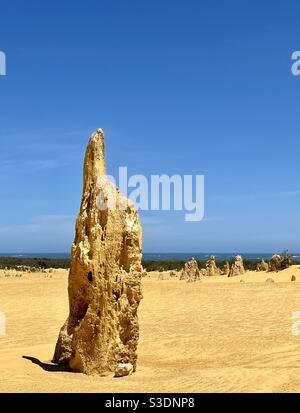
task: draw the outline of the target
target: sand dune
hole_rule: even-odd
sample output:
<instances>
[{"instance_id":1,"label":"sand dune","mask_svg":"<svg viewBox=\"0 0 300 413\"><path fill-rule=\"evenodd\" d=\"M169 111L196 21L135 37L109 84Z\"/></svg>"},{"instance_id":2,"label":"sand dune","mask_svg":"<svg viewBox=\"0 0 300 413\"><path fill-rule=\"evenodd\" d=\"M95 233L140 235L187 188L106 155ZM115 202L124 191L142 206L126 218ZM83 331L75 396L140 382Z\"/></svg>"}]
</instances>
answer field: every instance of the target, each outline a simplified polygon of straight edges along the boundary
<instances>
[{"instance_id":1,"label":"sand dune","mask_svg":"<svg viewBox=\"0 0 300 413\"><path fill-rule=\"evenodd\" d=\"M290 392L300 391L300 336L292 335L292 313L300 310L300 270L298 266L294 266L277 274L249 272L240 277L229 278L217 277L205 278L202 282L190 283L176 279L158 280L158 273L151 273L150 277L143 280L144 297L139 309L141 334L138 352L139 356L138 370L134 375L117 379L112 377L90 377L61 370L50 363L59 329L68 314L67 285L67 272L62 270L53 274L51 279L43 274L25 275L21 278L5 278L0 271L0 311L5 312L7 320L7 336L0 336L0 392L245 392ZM266 285L265 280L272 277L276 283ZM292 275L296 276L297 282L290 281Z\"/></svg>"}]
</instances>

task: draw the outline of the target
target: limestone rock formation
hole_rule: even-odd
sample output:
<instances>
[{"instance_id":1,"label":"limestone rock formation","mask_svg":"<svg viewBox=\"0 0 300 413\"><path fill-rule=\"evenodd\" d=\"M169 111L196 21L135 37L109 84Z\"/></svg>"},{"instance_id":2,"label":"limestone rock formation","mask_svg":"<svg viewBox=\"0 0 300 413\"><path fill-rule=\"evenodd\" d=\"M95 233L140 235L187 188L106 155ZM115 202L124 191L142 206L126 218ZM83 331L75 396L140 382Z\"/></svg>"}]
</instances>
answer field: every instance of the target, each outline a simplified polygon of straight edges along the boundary
<instances>
[{"instance_id":1,"label":"limestone rock formation","mask_svg":"<svg viewBox=\"0 0 300 413\"><path fill-rule=\"evenodd\" d=\"M257 271L269 271L269 266L267 262L265 262L262 258L261 263L260 261L257 265Z\"/></svg>"},{"instance_id":2,"label":"limestone rock formation","mask_svg":"<svg viewBox=\"0 0 300 413\"><path fill-rule=\"evenodd\" d=\"M178 279L182 280L186 280L187 278L185 270L185 268L182 268L180 276L180 278Z\"/></svg>"},{"instance_id":3,"label":"limestone rock formation","mask_svg":"<svg viewBox=\"0 0 300 413\"><path fill-rule=\"evenodd\" d=\"M223 268L222 275L225 275L223 276L228 277L230 272L230 265L228 261L226 261Z\"/></svg>"},{"instance_id":4,"label":"limestone rock formation","mask_svg":"<svg viewBox=\"0 0 300 413\"><path fill-rule=\"evenodd\" d=\"M270 284L274 283L275 282L274 279L270 278L267 278L265 281L265 283Z\"/></svg>"},{"instance_id":5,"label":"limestone rock formation","mask_svg":"<svg viewBox=\"0 0 300 413\"><path fill-rule=\"evenodd\" d=\"M228 277L236 276L244 274L245 272L243 264L243 260L241 256L239 255L238 254L235 258L230 270Z\"/></svg>"},{"instance_id":6,"label":"limestone rock formation","mask_svg":"<svg viewBox=\"0 0 300 413\"><path fill-rule=\"evenodd\" d=\"M292 263L292 259L290 256L286 255L281 256L276 254L277 255L273 255L269 263L269 271L272 272L277 272L285 269L289 267Z\"/></svg>"},{"instance_id":7,"label":"limestone rock formation","mask_svg":"<svg viewBox=\"0 0 300 413\"><path fill-rule=\"evenodd\" d=\"M213 257L212 255L206 263L206 275L209 276L214 276L221 275L221 271L220 270L217 266L216 263L214 255Z\"/></svg>"},{"instance_id":8,"label":"limestone rock formation","mask_svg":"<svg viewBox=\"0 0 300 413\"><path fill-rule=\"evenodd\" d=\"M116 369L115 373L115 377L121 377L129 375L133 372L133 367L131 363L119 363Z\"/></svg>"},{"instance_id":9,"label":"limestone rock formation","mask_svg":"<svg viewBox=\"0 0 300 413\"><path fill-rule=\"evenodd\" d=\"M277 255L273 255L269 263L269 271L272 272L276 272L280 270L281 256L276 254Z\"/></svg>"},{"instance_id":10,"label":"limestone rock formation","mask_svg":"<svg viewBox=\"0 0 300 413\"><path fill-rule=\"evenodd\" d=\"M185 280L189 282L200 280L200 273L197 262L193 257L190 261L186 262L181 274L180 279L181 280Z\"/></svg>"},{"instance_id":11,"label":"limestone rock formation","mask_svg":"<svg viewBox=\"0 0 300 413\"><path fill-rule=\"evenodd\" d=\"M142 297L141 288L141 278L143 270L141 263L141 241L142 233L138 213L132 203L122 196L120 192L106 177L104 133L99 130L91 136L87 147L84 164L84 184L80 212L77 219L75 239L72 246L72 255L68 286L69 302L69 317L60 332L55 351L53 361L60 364L68 364L73 371L91 374L106 375L114 371L116 375L127 374L136 369L139 328L137 314L138 305Z\"/></svg>"}]
</instances>

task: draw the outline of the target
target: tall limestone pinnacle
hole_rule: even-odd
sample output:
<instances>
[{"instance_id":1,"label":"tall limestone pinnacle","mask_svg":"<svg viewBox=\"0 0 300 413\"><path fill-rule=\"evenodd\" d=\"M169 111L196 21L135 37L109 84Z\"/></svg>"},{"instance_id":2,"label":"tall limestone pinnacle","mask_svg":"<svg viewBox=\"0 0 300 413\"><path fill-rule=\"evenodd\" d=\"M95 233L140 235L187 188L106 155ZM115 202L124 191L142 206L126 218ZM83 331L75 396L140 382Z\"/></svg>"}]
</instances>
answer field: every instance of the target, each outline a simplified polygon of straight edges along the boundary
<instances>
[{"instance_id":1,"label":"tall limestone pinnacle","mask_svg":"<svg viewBox=\"0 0 300 413\"><path fill-rule=\"evenodd\" d=\"M116 376L128 375L136 369L139 329L137 313L138 306L142 297L141 286L142 267L141 263L142 251L142 231L137 210L131 202L122 196L119 190L106 178L105 151L104 132L100 129L91 135L87 148L84 163L84 181L81 205L76 224L76 234L73 244L68 288L69 302L69 317L60 331L53 360L57 364L68 364L73 371L102 375L114 372ZM107 201L114 197L116 208L109 207L99 208L99 196ZM122 209L117 207L123 205Z\"/></svg>"}]
</instances>

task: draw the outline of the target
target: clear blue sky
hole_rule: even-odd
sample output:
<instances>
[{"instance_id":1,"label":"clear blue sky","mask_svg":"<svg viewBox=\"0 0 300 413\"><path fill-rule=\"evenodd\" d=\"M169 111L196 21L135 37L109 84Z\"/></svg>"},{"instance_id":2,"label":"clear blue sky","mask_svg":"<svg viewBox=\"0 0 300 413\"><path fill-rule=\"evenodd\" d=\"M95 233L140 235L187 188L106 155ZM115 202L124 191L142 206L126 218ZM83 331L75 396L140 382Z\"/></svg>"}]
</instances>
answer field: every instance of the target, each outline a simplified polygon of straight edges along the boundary
<instances>
[{"instance_id":1,"label":"clear blue sky","mask_svg":"<svg viewBox=\"0 0 300 413\"><path fill-rule=\"evenodd\" d=\"M257 252L289 250L300 251L300 183L299 174L300 78L291 75L291 53L300 49L300 1L247 1L243 0L205 1L111 0L89 1L13 1L1 1L0 26L0 49L7 55L7 77L0 76L0 201L0 252L69 252L74 232L74 223L81 197L83 152L90 133L101 126L105 130L107 139L108 173L116 174L118 166L127 165L131 174L204 174L206 181L205 221L197 223L185 223L183 213L162 212L142 213L145 251Z\"/></svg>"}]
</instances>

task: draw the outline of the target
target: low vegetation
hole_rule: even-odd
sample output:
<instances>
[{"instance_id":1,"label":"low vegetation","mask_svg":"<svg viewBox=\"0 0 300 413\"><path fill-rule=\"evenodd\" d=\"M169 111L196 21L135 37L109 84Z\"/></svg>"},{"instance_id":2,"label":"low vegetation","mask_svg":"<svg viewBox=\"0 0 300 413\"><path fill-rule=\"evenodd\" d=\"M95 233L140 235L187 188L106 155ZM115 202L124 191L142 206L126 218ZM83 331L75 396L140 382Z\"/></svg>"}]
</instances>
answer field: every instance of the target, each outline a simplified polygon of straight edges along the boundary
<instances>
[{"instance_id":1,"label":"low vegetation","mask_svg":"<svg viewBox=\"0 0 300 413\"><path fill-rule=\"evenodd\" d=\"M55 268L68 269L70 265L70 259L59 259L37 258L33 258L11 257L0 257L0 269L8 269L21 270L23 271L29 268L32 272L46 269Z\"/></svg>"},{"instance_id":2,"label":"low vegetation","mask_svg":"<svg viewBox=\"0 0 300 413\"><path fill-rule=\"evenodd\" d=\"M0 269L11 269L25 271L28 269L33 272L53 268L68 269L70 266L70 259L34 258L10 257L0 257ZM152 271L168 271L175 270L179 271L184 267L185 261L183 260L143 260L142 263L144 269L149 272ZM258 264L261 260L254 260L244 259L244 268L247 270L256 270ZM199 269L206 267L206 260L197 260ZM225 260L217 262L218 267L222 269L226 262ZM293 261L293 264L300 264L300 261ZM230 265L231 265L233 261L229 261Z\"/></svg>"}]
</instances>

